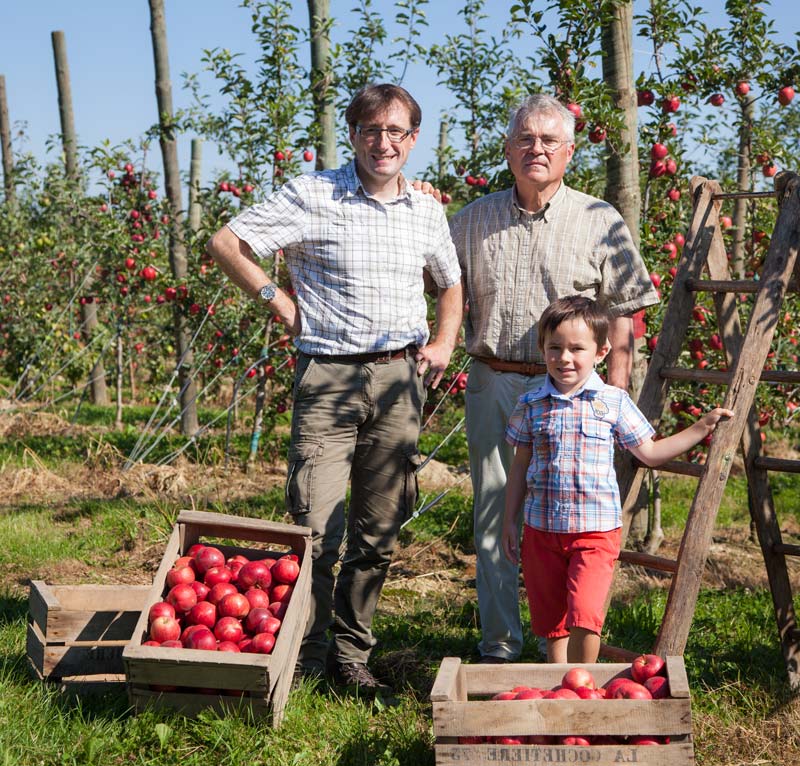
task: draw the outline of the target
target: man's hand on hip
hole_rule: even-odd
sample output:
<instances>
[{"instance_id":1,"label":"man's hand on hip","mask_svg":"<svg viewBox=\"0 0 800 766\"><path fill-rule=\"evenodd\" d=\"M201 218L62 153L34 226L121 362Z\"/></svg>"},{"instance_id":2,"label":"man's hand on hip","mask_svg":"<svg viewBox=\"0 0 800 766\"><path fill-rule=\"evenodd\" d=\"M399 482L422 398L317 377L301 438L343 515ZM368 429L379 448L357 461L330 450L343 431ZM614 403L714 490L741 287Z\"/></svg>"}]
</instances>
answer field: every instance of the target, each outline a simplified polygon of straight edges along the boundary
<instances>
[{"instance_id":1,"label":"man's hand on hip","mask_svg":"<svg viewBox=\"0 0 800 766\"><path fill-rule=\"evenodd\" d=\"M417 364L417 371L420 376L425 375L424 382L426 386L430 385L433 388L437 388L448 366L453 349L451 345L434 341L419 349L415 357Z\"/></svg>"}]
</instances>

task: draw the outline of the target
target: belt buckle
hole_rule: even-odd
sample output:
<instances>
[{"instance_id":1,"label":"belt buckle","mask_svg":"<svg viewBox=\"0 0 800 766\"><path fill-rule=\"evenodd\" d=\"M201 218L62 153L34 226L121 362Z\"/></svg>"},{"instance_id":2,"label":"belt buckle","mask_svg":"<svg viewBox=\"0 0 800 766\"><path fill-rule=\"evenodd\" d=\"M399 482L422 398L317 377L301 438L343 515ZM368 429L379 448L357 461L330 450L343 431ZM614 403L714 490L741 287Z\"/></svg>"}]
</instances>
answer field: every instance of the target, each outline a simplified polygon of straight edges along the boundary
<instances>
[{"instance_id":1,"label":"belt buckle","mask_svg":"<svg viewBox=\"0 0 800 766\"><path fill-rule=\"evenodd\" d=\"M388 351L376 357L374 361L375 364L386 364L392 361L392 357L395 352Z\"/></svg>"}]
</instances>

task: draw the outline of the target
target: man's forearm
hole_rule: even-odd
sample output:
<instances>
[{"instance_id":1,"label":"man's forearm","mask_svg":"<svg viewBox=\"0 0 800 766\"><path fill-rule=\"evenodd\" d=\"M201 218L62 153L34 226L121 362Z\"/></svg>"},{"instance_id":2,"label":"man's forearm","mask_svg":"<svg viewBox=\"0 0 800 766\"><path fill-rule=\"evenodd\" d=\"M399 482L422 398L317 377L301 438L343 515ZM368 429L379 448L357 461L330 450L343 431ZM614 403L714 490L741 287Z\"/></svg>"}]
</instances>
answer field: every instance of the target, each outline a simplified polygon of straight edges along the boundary
<instances>
[{"instance_id":1,"label":"man's forearm","mask_svg":"<svg viewBox=\"0 0 800 766\"><path fill-rule=\"evenodd\" d=\"M256 298L261 288L272 281L256 261L248 244L235 235L228 227L222 227L209 241L206 248L207 252L215 261L223 272L235 285L252 298ZM295 335L299 333L300 327L297 307L289 296L279 288L269 306L284 322L289 333Z\"/></svg>"},{"instance_id":2,"label":"man's forearm","mask_svg":"<svg viewBox=\"0 0 800 766\"><path fill-rule=\"evenodd\" d=\"M623 390L627 390L629 384L633 361L633 320L628 316L614 317L609 323L608 338L611 345L611 351L607 358L608 378L608 383Z\"/></svg>"},{"instance_id":3,"label":"man's forearm","mask_svg":"<svg viewBox=\"0 0 800 766\"><path fill-rule=\"evenodd\" d=\"M448 345L453 349L457 342L463 316L463 292L461 282L450 287L439 289L436 304L436 314L437 320L436 324L435 341Z\"/></svg>"}]
</instances>

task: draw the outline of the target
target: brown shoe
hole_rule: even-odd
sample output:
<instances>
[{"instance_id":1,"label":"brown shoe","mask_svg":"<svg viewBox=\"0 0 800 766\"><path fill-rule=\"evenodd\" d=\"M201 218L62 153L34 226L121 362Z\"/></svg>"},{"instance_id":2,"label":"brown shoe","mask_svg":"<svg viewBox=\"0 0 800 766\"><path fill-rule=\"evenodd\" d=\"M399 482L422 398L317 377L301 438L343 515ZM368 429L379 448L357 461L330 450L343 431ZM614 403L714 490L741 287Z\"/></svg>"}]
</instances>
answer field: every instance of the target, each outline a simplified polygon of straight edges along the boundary
<instances>
[{"instance_id":1,"label":"brown shoe","mask_svg":"<svg viewBox=\"0 0 800 766\"><path fill-rule=\"evenodd\" d=\"M377 680L365 663L335 663L332 670L332 676L335 683L340 686L363 693L374 694L391 692L390 688Z\"/></svg>"},{"instance_id":2,"label":"brown shoe","mask_svg":"<svg viewBox=\"0 0 800 766\"><path fill-rule=\"evenodd\" d=\"M512 660L503 657L492 655L482 655L478 663L479 664L506 664L512 662Z\"/></svg>"}]
</instances>

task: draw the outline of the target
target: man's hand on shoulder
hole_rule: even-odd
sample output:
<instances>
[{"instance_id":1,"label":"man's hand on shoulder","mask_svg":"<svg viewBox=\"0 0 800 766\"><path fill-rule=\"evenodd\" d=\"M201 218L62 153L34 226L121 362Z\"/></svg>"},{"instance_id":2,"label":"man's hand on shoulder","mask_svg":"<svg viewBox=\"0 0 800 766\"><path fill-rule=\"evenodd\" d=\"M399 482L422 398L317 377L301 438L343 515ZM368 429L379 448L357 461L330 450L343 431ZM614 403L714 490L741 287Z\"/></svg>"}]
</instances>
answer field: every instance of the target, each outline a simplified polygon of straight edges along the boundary
<instances>
[{"instance_id":1,"label":"man's hand on shoulder","mask_svg":"<svg viewBox=\"0 0 800 766\"><path fill-rule=\"evenodd\" d=\"M442 200L442 195L440 190L427 181L421 181L416 179L411 182L412 187L417 191L420 191L424 194L431 195L436 201L441 202Z\"/></svg>"}]
</instances>

